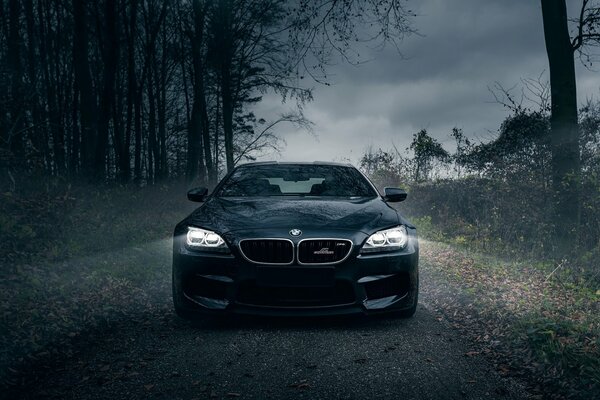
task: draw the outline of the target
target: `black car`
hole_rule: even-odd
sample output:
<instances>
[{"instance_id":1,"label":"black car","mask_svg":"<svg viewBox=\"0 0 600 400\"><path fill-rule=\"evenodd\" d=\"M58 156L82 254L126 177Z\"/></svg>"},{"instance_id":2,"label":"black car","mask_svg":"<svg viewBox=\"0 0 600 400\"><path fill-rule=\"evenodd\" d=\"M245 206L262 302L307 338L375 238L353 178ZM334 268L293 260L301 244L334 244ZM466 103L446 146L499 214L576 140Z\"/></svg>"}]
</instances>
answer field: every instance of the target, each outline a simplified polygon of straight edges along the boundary
<instances>
[{"instance_id":1,"label":"black car","mask_svg":"<svg viewBox=\"0 0 600 400\"><path fill-rule=\"evenodd\" d=\"M204 203L175 227L173 245L173 301L178 315L188 319L199 312L223 314L230 313L273 315L327 315L394 311L407 318L415 313L418 299L418 241L415 227L387 203L404 201L407 195L402 189L386 188L383 198L370 181L353 166L330 163L272 163L247 164L238 166L219 183L210 196L204 187L188 191L188 199Z\"/></svg>"}]
</instances>

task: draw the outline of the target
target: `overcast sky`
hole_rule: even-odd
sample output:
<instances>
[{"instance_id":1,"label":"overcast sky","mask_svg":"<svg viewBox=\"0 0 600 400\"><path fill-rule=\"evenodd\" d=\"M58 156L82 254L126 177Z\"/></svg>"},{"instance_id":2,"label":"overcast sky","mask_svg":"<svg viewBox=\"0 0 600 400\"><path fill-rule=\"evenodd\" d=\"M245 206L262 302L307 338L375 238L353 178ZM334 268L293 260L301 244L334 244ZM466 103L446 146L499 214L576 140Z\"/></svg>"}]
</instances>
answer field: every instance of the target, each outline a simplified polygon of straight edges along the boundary
<instances>
[{"instance_id":1,"label":"overcast sky","mask_svg":"<svg viewBox=\"0 0 600 400\"><path fill-rule=\"evenodd\" d=\"M279 126L277 132L287 143L280 156L268 156L264 158L289 161L312 160L356 162L367 147L390 149L394 143L402 152L409 144L413 134L424 127L449 150L454 149L449 133L454 126L459 127L471 138L482 140L492 137L509 112L494 101L487 87L497 82L508 88L518 84L521 78L535 78L548 69L544 43L540 0L413 0L419 15L413 22L422 36L411 36L400 45L404 60L392 45L381 51L372 50L364 58L373 60L357 67L341 63L329 69L331 86L314 85L314 101L305 106L305 114L315 125L315 137L289 126ZM591 96L600 97L600 73L584 69L577 59L578 96L581 103ZM274 96L266 96L257 111L257 115L269 119L290 107ZM569 0L571 15L575 15L580 0Z\"/></svg>"}]
</instances>

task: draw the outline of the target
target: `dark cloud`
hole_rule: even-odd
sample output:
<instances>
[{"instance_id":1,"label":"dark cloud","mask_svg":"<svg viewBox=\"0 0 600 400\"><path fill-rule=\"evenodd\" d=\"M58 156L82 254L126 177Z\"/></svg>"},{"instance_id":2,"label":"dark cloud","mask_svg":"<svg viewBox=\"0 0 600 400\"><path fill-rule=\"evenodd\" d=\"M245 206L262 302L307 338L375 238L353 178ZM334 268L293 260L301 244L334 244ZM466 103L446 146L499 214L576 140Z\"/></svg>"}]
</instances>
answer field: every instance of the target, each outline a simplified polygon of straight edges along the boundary
<instances>
[{"instance_id":1,"label":"dark cloud","mask_svg":"<svg viewBox=\"0 0 600 400\"><path fill-rule=\"evenodd\" d=\"M315 124L316 138L290 127L280 127L279 134L288 142L281 159L349 160L356 162L365 148L369 146L388 148L394 143L401 151L408 146L413 133L425 127L451 150L448 134L454 125L461 128L471 137L488 139L508 113L501 105L494 103L488 87L497 82L508 88L518 84L521 78L534 78L547 69L540 5L538 1L508 0L426 0L420 2L415 25L421 35L413 35L400 44L402 58L392 45L380 50L360 48L362 60L371 60L359 66L340 63L329 70L332 86L315 86L315 101L305 106L306 114ZM600 73L578 66L579 97L581 101L596 94L600 85ZM257 111L262 115L272 115L288 108L276 96L267 96ZM577 12L577 1L569 2L572 15Z\"/></svg>"}]
</instances>

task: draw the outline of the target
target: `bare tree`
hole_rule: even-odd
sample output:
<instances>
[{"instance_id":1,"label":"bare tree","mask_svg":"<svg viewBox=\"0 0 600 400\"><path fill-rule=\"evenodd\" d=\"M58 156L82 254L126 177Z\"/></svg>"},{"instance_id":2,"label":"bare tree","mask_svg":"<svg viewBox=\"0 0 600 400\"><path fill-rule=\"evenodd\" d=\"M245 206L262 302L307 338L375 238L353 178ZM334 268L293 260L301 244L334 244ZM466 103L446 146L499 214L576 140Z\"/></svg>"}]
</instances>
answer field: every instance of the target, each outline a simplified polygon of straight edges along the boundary
<instances>
[{"instance_id":1,"label":"bare tree","mask_svg":"<svg viewBox=\"0 0 600 400\"><path fill-rule=\"evenodd\" d=\"M10 126L4 139L9 145L10 150L19 156L23 156L23 141L22 137L24 126L24 112L23 108L24 104L23 82L23 72L21 58L22 46L20 21L21 11L21 2L17 0L10 0L8 5L9 17L9 25L7 51L8 65L11 83L10 92Z\"/></svg>"},{"instance_id":2,"label":"bare tree","mask_svg":"<svg viewBox=\"0 0 600 400\"><path fill-rule=\"evenodd\" d=\"M83 169L85 174L91 176L94 166L94 160L96 136L96 105L90 72L88 53L89 42L88 41L88 19L86 6L87 2L83 0L72 0L74 21L73 42L73 60L75 79L79 92L81 133L83 146L81 150Z\"/></svg>"},{"instance_id":3,"label":"bare tree","mask_svg":"<svg viewBox=\"0 0 600 400\"><path fill-rule=\"evenodd\" d=\"M133 177L135 184L153 183L166 178L197 175L211 184L217 180L219 169L231 169L236 163L279 150L284 141L275 134L282 123L292 123L300 129L310 129L302 114L302 104L311 99L311 91L297 73L305 66L317 64L316 68L324 71L329 57L319 47L341 52L352 63L354 37L395 41L408 31L405 23L410 15L403 0L385 1L381 0L351 1L326 0L316 9L315 2L300 0L284 2L272 0L186 0L171 2L156 0L22 0L2 0L0 4L0 90L7 94L0 101L0 149L12 160L22 160L24 171L40 171L67 179L82 177L98 182L116 181L125 184ZM293 101L292 111L269 122L252 113L252 106L260 102L266 93L280 95L283 102Z\"/></svg>"},{"instance_id":4,"label":"bare tree","mask_svg":"<svg viewBox=\"0 0 600 400\"><path fill-rule=\"evenodd\" d=\"M207 178L211 185L215 183L216 179L216 171L213 165L213 158L211 152L211 148L205 86L206 72L206 45L205 38L207 5L205 1L199 0L193 0L192 4L193 8L193 34L190 35L193 67L193 101L192 110L188 132L188 149L187 172L187 180L191 181L196 178L198 171L199 163L203 162L207 172L207 176L200 177L204 180ZM202 151L204 151L204 159L202 160Z\"/></svg>"},{"instance_id":5,"label":"bare tree","mask_svg":"<svg viewBox=\"0 0 600 400\"><path fill-rule=\"evenodd\" d=\"M268 90L274 90L284 98L295 97L300 103L311 99L311 91L298 85L295 79L290 57L291 43L283 34L288 27L286 9L282 3L274 0L225 0L217 2L211 9L209 28L209 57L218 77L221 98L226 164L228 171L235 166L234 133L236 115L243 111L244 105L256 103L261 100L261 94Z\"/></svg>"},{"instance_id":6,"label":"bare tree","mask_svg":"<svg viewBox=\"0 0 600 400\"><path fill-rule=\"evenodd\" d=\"M272 121L268 121L260 119L248 129L243 131L246 135L242 134L238 135L236 143L236 157L233 163L237 164L242 160L255 160L258 153L261 155L268 151L279 152L278 144L280 140L277 135L273 132L274 128L284 123L292 124L298 128L312 133L313 123L307 120L301 112L290 112L281 115L276 119Z\"/></svg>"},{"instance_id":7,"label":"bare tree","mask_svg":"<svg viewBox=\"0 0 600 400\"><path fill-rule=\"evenodd\" d=\"M117 69L119 45L117 34L116 20L117 18L116 0L106 0L103 18L105 24L104 31L104 38L102 41L103 77L103 85L99 108L97 141L95 151L94 169L96 178L99 180L106 176L106 171L107 165L106 160L108 147L109 133L109 125L115 98L115 82Z\"/></svg>"},{"instance_id":8,"label":"bare tree","mask_svg":"<svg viewBox=\"0 0 600 400\"><path fill-rule=\"evenodd\" d=\"M327 84L327 68L337 56L352 64L361 63L360 50L356 44L368 42L377 46L383 46L389 43L399 49L400 42L407 36L418 32L411 24L411 20L417 14L408 6L408 0L325 0L321 1L303 0L290 1L290 12L292 16L288 35L294 49L295 66L301 79L306 73L316 81Z\"/></svg>"},{"instance_id":9,"label":"bare tree","mask_svg":"<svg viewBox=\"0 0 600 400\"><path fill-rule=\"evenodd\" d=\"M552 174L553 178L555 218L559 241L564 244L561 249L572 248L578 238L564 226L576 226L579 221L580 206L579 191L580 159L577 101L577 90L574 61L575 52L579 53L586 62L592 63L592 49L600 45L600 32L598 31L600 19L600 9L594 0L582 0L579 16L573 22L576 28L573 39L569 32L569 22L565 0L541 0L545 40L550 70L551 106L551 120Z\"/></svg>"}]
</instances>

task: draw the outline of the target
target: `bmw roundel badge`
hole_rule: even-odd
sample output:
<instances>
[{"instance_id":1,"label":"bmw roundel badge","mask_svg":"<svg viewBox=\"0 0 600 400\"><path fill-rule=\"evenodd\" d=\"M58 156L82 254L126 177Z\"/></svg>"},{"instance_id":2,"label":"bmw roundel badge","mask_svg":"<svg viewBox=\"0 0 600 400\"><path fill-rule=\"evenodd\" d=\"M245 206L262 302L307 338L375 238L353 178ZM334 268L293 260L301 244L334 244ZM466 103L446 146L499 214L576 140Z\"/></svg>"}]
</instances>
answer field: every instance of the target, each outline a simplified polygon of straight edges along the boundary
<instances>
[{"instance_id":1,"label":"bmw roundel badge","mask_svg":"<svg viewBox=\"0 0 600 400\"><path fill-rule=\"evenodd\" d=\"M289 234L292 236L297 237L301 235L302 235L302 231L299 229L293 229L289 231Z\"/></svg>"}]
</instances>

